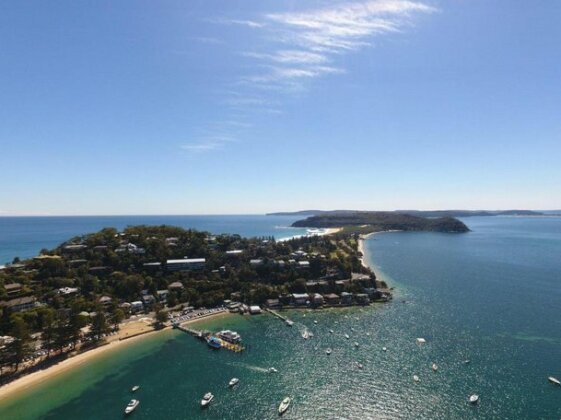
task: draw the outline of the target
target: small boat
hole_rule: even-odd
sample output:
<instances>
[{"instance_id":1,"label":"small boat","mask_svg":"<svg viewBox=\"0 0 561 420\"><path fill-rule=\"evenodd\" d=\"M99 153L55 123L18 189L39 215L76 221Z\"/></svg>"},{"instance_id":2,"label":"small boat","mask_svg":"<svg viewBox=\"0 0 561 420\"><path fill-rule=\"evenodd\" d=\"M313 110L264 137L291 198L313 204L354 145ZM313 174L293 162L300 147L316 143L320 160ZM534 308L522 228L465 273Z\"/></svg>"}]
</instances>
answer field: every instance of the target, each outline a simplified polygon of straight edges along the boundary
<instances>
[{"instance_id":1,"label":"small boat","mask_svg":"<svg viewBox=\"0 0 561 420\"><path fill-rule=\"evenodd\" d=\"M332 351L331 349L327 349L326 352L327 355L329 355L333 352Z\"/></svg>"},{"instance_id":2,"label":"small boat","mask_svg":"<svg viewBox=\"0 0 561 420\"><path fill-rule=\"evenodd\" d=\"M359 343L358 342L354 342L354 346L357 347L359 347Z\"/></svg>"},{"instance_id":3,"label":"small boat","mask_svg":"<svg viewBox=\"0 0 561 420\"><path fill-rule=\"evenodd\" d=\"M291 399L288 397L286 397L280 404L278 408L279 415L282 415L288 408L291 402Z\"/></svg>"},{"instance_id":4,"label":"small boat","mask_svg":"<svg viewBox=\"0 0 561 420\"><path fill-rule=\"evenodd\" d=\"M291 327L292 325L293 327L294 322L288 319L285 321L287 325Z\"/></svg>"},{"instance_id":5,"label":"small boat","mask_svg":"<svg viewBox=\"0 0 561 420\"><path fill-rule=\"evenodd\" d=\"M438 365L435 363L433 363L432 365L432 369L435 373L438 369Z\"/></svg>"},{"instance_id":6,"label":"small boat","mask_svg":"<svg viewBox=\"0 0 561 420\"><path fill-rule=\"evenodd\" d=\"M207 341L208 346L214 349L220 349L222 346L221 340L215 337L210 337Z\"/></svg>"},{"instance_id":7,"label":"small boat","mask_svg":"<svg viewBox=\"0 0 561 420\"><path fill-rule=\"evenodd\" d=\"M464 364L468 364L471 362L469 361L471 360L467 359L463 361Z\"/></svg>"},{"instance_id":8,"label":"small boat","mask_svg":"<svg viewBox=\"0 0 561 420\"><path fill-rule=\"evenodd\" d=\"M272 367L269 368L269 373L277 373L278 371L276 368Z\"/></svg>"},{"instance_id":9,"label":"small boat","mask_svg":"<svg viewBox=\"0 0 561 420\"><path fill-rule=\"evenodd\" d=\"M426 343L426 340L423 338L418 338L417 337L416 342L418 345L422 345Z\"/></svg>"},{"instance_id":10,"label":"small boat","mask_svg":"<svg viewBox=\"0 0 561 420\"><path fill-rule=\"evenodd\" d=\"M354 328L352 327L349 329L353 332L354 332Z\"/></svg>"},{"instance_id":11,"label":"small boat","mask_svg":"<svg viewBox=\"0 0 561 420\"><path fill-rule=\"evenodd\" d=\"M347 334L345 334L345 338L348 339L350 339L350 336Z\"/></svg>"},{"instance_id":12,"label":"small boat","mask_svg":"<svg viewBox=\"0 0 561 420\"><path fill-rule=\"evenodd\" d=\"M368 332L367 331L366 336L370 336L370 333Z\"/></svg>"},{"instance_id":13,"label":"small boat","mask_svg":"<svg viewBox=\"0 0 561 420\"><path fill-rule=\"evenodd\" d=\"M311 336L310 335L308 331L309 330L304 330L301 335L302 335L302 338L307 339Z\"/></svg>"},{"instance_id":14,"label":"small boat","mask_svg":"<svg viewBox=\"0 0 561 420\"><path fill-rule=\"evenodd\" d=\"M551 376L549 378L548 376L548 381L553 384L559 386L561 386L561 382L556 378Z\"/></svg>"},{"instance_id":15,"label":"small boat","mask_svg":"<svg viewBox=\"0 0 561 420\"><path fill-rule=\"evenodd\" d=\"M357 363L357 368L359 369L363 369L363 365L361 363Z\"/></svg>"},{"instance_id":16,"label":"small boat","mask_svg":"<svg viewBox=\"0 0 561 420\"><path fill-rule=\"evenodd\" d=\"M231 387L233 387L239 383L239 379L237 378L232 378L229 382L228 386Z\"/></svg>"},{"instance_id":17,"label":"small boat","mask_svg":"<svg viewBox=\"0 0 561 420\"><path fill-rule=\"evenodd\" d=\"M140 386L138 385L136 385L132 387L131 391L134 392L136 392L139 388L140 390Z\"/></svg>"},{"instance_id":18,"label":"small boat","mask_svg":"<svg viewBox=\"0 0 561 420\"><path fill-rule=\"evenodd\" d=\"M125 409L125 414L129 414L133 412L137 407L139 404L139 400L133 399L128 403L128 404Z\"/></svg>"},{"instance_id":19,"label":"small boat","mask_svg":"<svg viewBox=\"0 0 561 420\"><path fill-rule=\"evenodd\" d=\"M208 392L203 397L203 398L200 403L202 408L204 408L208 406L212 400L213 400L214 396L212 393Z\"/></svg>"},{"instance_id":20,"label":"small boat","mask_svg":"<svg viewBox=\"0 0 561 420\"><path fill-rule=\"evenodd\" d=\"M477 404L479 400L479 396L476 394L474 394L469 397L469 402L472 404Z\"/></svg>"},{"instance_id":21,"label":"small boat","mask_svg":"<svg viewBox=\"0 0 561 420\"><path fill-rule=\"evenodd\" d=\"M381 349L385 352L388 350L386 349L388 348L384 347Z\"/></svg>"},{"instance_id":22,"label":"small boat","mask_svg":"<svg viewBox=\"0 0 561 420\"><path fill-rule=\"evenodd\" d=\"M415 375L413 375L413 379L415 382L419 382L420 380L419 376Z\"/></svg>"},{"instance_id":23,"label":"small boat","mask_svg":"<svg viewBox=\"0 0 561 420\"><path fill-rule=\"evenodd\" d=\"M318 321L316 320L314 320L314 324L318 324Z\"/></svg>"},{"instance_id":24,"label":"small boat","mask_svg":"<svg viewBox=\"0 0 561 420\"><path fill-rule=\"evenodd\" d=\"M329 331L332 335L334 332L331 328Z\"/></svg>"}]
</instances>

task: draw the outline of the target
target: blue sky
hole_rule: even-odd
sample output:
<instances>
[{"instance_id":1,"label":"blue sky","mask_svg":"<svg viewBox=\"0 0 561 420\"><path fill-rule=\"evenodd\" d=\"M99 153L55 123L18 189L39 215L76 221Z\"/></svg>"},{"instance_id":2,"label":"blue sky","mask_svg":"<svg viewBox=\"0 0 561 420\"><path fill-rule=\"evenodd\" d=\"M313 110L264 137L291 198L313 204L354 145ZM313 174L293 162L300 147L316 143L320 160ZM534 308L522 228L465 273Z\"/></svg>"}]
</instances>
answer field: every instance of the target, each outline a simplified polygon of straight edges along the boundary
<instances>
[{"instance_id":1,"label":"blue sky","mask_svg":"<svg viewBox=\"0 0 561 420\"><path fill-rule=\"evenodd\" d=\"M251 213L309 208L403 209L484 208L561 208L561 3L549 1L486 0L354 1L137 1L5 1L0 8L0 188L0 214L152 214Z\"/></svg>"}]
</instances>

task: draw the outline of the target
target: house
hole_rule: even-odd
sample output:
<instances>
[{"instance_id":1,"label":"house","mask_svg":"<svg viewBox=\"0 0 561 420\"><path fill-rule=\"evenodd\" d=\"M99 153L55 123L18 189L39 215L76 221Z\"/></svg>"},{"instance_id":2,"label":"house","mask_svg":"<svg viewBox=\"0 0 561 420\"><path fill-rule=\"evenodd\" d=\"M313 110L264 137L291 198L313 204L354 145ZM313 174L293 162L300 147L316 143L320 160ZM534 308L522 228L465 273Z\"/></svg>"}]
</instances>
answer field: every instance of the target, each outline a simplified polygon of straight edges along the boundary
<instances>
[{"instance_id":1,"label":"house","mask_svg":"<svg viewBox=\"0 0 561 420\"><path fill-rule=\"evenodd\" d=\"M335 283L337 286L344 286L349 284L350 282L349 278L344 280L336 280Z\"/></svg>"},{"instance_id":2,"label":"house","mask_svg":"<svg viewBox=\"0 0 561 420\"><path fill-rule=\"evenodd\" d=\"M322 295L318 293L315 293L311 295L311 301L314 306L320 306L324 304L324 299Z\"/></svg>"},{"instance_id":3,"label":"house","mask_svg":"<svg viewBox=\"0 0 561 420\"><path fill-rule=\"evenodd\" d=\"M36 306L36 301L35 297L29 296L27 297L16 298L5 302L0 302L0 306L5 308L9 312L18 312L26 310L31 309Z\"/></svg>"},{"instance_id":4,"label":"house","mask_svg":"<svg viewBox=\"0 0 561 420\"><path fill-rule=\"evenodd\" d=\"M340 298L337 294L333 293L331 293L323 296L326 303L332 305L336 305L340 303Z\"/></svg>"},{"instance_id":5,"label":"house","mask_svg":"<svg viewBox=\"0 0 561 420\"><path fill-rule=\"evenodd\" d=\"M99 246L94 246L93 249L95 251L104 251L108 249L108 246L106 245L97 245Z\"/></svg>"},{"instance_id":6,"label":"house","mask_svg":"<svg viewBox=\"0 0 561 420\"><path fill-rule=\"evenodd\" d=\"M309 302L309 295L304 293L296 293L292 294L292 300L295 305L307 305Z\"/></svg>"},{"instance_id":7,"label":"house","mask_svg":"<svg viewBox=\"0 0 561 420\"><path fill-rule=\"evenodd\" d=\"M371 278L369 274L365 274L353 272L351 274L351 280L354 281L366 281L371 279L369 278Z\"/></svg>"},{"instance_id":8,"label":"house","mask_svg":"<svg viewBox=\"0 0 561 420\"><path fill-rule=\"evenodd\" d=\"M88 263L86 259L74 259L68 261L69 266L75 267L80 265Z\"/></svg>"},{"instance_id":9,"label":"house","mask_svg":"<svg viewBox=\"0 0 561 420\"><path fill-rule=\"evenodd\" d=\"M229 256L233 256L231 257L242 255L244 251L240 249L234 249L236 250L232 250L226 251L226 255Z\"/></svg>"},{"instance_id":10,"label":"house","mask_svg":"<svg viewBox=\"0 0 561 420\"><path fill-rule=\"evenodd\" d=\"M112 298L108 296L103 296L99 299L99 303L103 305L107 305L111 304L112 300Z\"/></svg>"},{"instance_id":11,"label":"house","mask_svg":"<svg viewBox=\"0 0 561 420\"><path fill-rule=\"evenodd\" d=\"M264 263L263 259L251 259L250 261L250 265L253 266L259 266L263 264Z\"/></svg>"},{"instance_id":12,"label":"house","mask_svg":"<svg viewBox=\"0 0 561 420\"><path fill-rule=\"evenodd\" d=\"M145 253L145 249L137 246L135 244L131 243L126 243L128 244L123 244L121 245L117 248L115 250L116 253L122 253L126 252L134 254L143 254Z\"/></svg>"},{"instance_id":13,"label":"house","mask_svg":"<svg viewBox=\"0 0 561 420\"><path fill-rule=\"evenodd\" d=\"M168 289L171 290L182 290L184 287L182 283L177 281L178 282L172 282L172 283L168 285Z\"/></svg>"},{"instance_id":14,"label":"house","mask_svg":"<svg viewBox=\"0 0 561 420\"><path fill-rule=\"evenodd\" d=\"M367 305L370 303L370 299L367 293L358 293L355 295L355 299L357 303L363 305Z\"/></svg>"},{"instance_id":15,"label":"house","mask_svg":"<svg viewBox=\"0 0 561 420\"><path fill-rule=\"evenodd\" d=\"M88 271L89 272L93 274L103 274L109 271L110 269L109 267L103 266L97 266L93 267L90 267Z\"/></svg>"},{"instance_id":16,"label":"house","mask_svg":"<svg viewBox=\"0 0 561 420\"><path fill-rule=\"evenodd\" d=\"M145 294L147 295L143 295L141 298L142 301L145 306L150 306L156 303L156 298L151 294Z\"/></svg>"},{"instance_id":17,"label":"house","mask_svg":"<svg viewBox=\"0 0 561 420\"><path fill-rule=\"evenodd\" d=\"M131 312L138 312L143 310L143 305L142 301L134 301L129 305L131 305L130 308Z\"/></svg>"},{"instance_id":18,"label":"house","mask_svg":"<svg viewBox=\"0 0 561 420\"><path fill-rule=\"evenodd\" d=\"M87 248L87 245L83 244L71 244L63 246L63 251L70 252L74 252L81 251Z\"/></svg>"},{"instance_id":19,"label":"house","mask_svg":"<svg viewBox=\"0 0 561 420\"><path fill-rule=\"evenodd\" d=\"M280 308L282 306L279 299L267 299L265 303L265 305L267 308L276 309Z\"/></svg>"},{"instance_id":20,"label":"house","mask_svg":"<svg viewBox=\"0 0 561 420\"><path fill-rule=\"evenodd\" d=\"M180 271L199 270L204 268L206 263L206 258L185 258L183 259L171 259L166 261L166 267L168 271Z\"/></svg>"},{"instance_id":21,"label":"house","mask_svg":"<svg viewBox=\"0 0 561 420\"><path fill-rule=\"evenodd\" d=\"M61 295L70 295L75 294L78 292L78 288L64 287L58 289L58 293Z\"/></svg>"},{"instance_id":22,"label":"house","mask_svg":"<svg viewBox=\"0 0 561 420\"><path fill-rule=\"evenodd\" d=\"M298 263L298 267L302 269L309 269L310 265L310 262L308 261L299 261Z\"/></svg>"},{"instance_id":23,"label":"house","mask_svg":"<svg viewBox=\"0 0 561 420\"><path fill-rule=\"evenodd\" d=\"M249 313L253 315L257 314L261 314L262 312L260 306L256 305L251 305L249 308Z\"/></svg>"},{"instance_id":24,"label":"house","mask_svg":"<svg viewBox=\"0 0 561 420\"><path fill-rule=\"evenodd\" d=\"M6 285L4 287L9 298L10 297L17 296L22 290L22 285L19 283L12 283L8 284L4 284Z\"/></svg>"},{"instance_id":25,"label":"house","mask_svg":"<svg viewBox=\"0 0 561 420\"><path fill-rule=\"evenodd\" d=\"M364 288L363 290L369 297L372 300L380 299L382 295L382 294L378 289L374 288Z\"/></svg>"},{"instance_id":26,"label":"house","mask_svg":"<svg viewBox=\"0 0 561 420\"><path fill-rule=\"evenodd\" d=\"M168 294L169 296L169 291L167 290L157 290L156 294L158 301L165 303L167 302Z\"/></svg>"},{"instance_id":27,"label":"house","mask_svg":"<svg viewBox=\"0 0 561 420\"><path fill-rule=\"evenodd\" d=\"M322 286L326 286L328 285L328 281L324 280L310 280L306 282L306 287L313 287Z\"/></svg>"},{"instance_id":28,"label":"house","mask_svg":"<svg viewBox=\"0 0 561 420\"><path fill-rule=\"evenodd\" d=\"M348 305L353 303L353 293L343 292L341 294L341 304Z\"/></svg>"},{"instance_id":29,"label":"house","mask_svg":"<svg viewBox=\"0 0 561 420\"><path fill-rule=\"evenodd\" d=\"M142 266L147 269L154 269L156 270L161 268L161 263L159 262L150 262L142 264L144 265Z\"/></svg>"},{"instance_id":30,"label":"house","mask_svg":"<svg viewBox=\"0 0 561 420\"><path fill-rule=\"evenodd\" d=\"M307 256L308 254L305 252L301 250L299 250L290 254L290 256L297 258L303 258Z\"/></svg>"}]
</instances>

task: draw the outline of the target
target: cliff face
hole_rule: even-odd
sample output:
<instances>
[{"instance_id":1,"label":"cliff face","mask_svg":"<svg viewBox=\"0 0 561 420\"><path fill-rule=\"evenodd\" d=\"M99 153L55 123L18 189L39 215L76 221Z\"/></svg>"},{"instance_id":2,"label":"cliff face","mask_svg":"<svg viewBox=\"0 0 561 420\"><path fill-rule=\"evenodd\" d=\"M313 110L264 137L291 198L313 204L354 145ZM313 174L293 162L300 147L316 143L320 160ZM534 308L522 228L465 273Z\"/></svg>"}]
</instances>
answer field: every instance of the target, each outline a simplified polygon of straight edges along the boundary
<instances>
[{"instance_id":1,"label":"cliff face","mask_svg":"<svg viewBox=\"0 0 561 420\"><path fill-rule=\"evenodd\" d=\"M470 231L464 223L457 219L452 217L428 218L392 212L357 212L349 214L329 214L313 216L307 218L293 223L292 227L304 227L323 228L334 227L357 226L367 225L372 231L394 230L411 231L425 231L448 232L461 233Z\"/></svg>"}]
</instances>

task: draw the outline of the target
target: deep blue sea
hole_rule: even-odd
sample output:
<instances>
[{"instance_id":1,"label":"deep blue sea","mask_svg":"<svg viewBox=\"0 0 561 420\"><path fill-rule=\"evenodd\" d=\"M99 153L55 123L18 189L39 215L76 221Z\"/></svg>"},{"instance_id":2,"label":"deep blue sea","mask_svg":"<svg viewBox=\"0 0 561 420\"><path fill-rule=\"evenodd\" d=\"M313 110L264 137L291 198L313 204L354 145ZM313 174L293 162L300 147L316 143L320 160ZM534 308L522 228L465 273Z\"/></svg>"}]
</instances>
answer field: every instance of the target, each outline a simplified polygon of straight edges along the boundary
<instances>
[{"instance_id":1,"label":"deep blue sea","mask_svg":"<svg viewBox=\"0 0 561 420\"><path fill-rule=\"evenodd\" d=\"M262 236L273 236L278 239L304 234L307 230L299 228L290 228L291 223L303 217L283 216L248 215L214 215L210 216L192 215L184 216L86 216L20 217L0 217L0 264L12 261L14 257L26 258L34 256L43 248L53 248L74 236L95 232L105 227L112 227L120 229L130 225L168 225L208 231L214 234L228 233L233 234L237 233L247 237Z\"/></svg>"},{"instance_id":2,"label":"deep blue sea","mask_svg":"<svg viewBox=\"0 0 561 420\"><path fill-rule=\"evenodd\" d=\"M207 322L205 329L233 328L241 333L249 350L241 354L212 350L185 334L174 331L154 335L107 354L10 400L0 401L0 418L16 419L120 419L134 383L142 386L137 396L142 403L132 417L139 419L275 419L279 402L286 396L293 396L293 404L283 417L291 419L561 419L561 388L548 384L547 376L561 377L561 218L477 217L463 219L473 231L463 234L415 233L387 233L371 236L366 243L366 255L376 272L396 288L393 303L338 310L287 312L296 323L292 329L269 315L250 317L238 316ZM197 403L206 391L215 393L215 400L208 410L201 410ZM313 340L303 340L299 334L306 327L315 333ZM240 377L240 386L229 390L226 383L233 376ZM473 393L480 394L480 404L472 407L466 400ZM416 337L424 337L428 342L423 346L416 345ZM252 222L240 234L255 232ZM271 365L280 371L276 374L266 373ZM431 370L433 361L439 365L438 373ZM324 352L328 347L334 351L329 356ZM420 382L416 383L411 378L418 374Z\"/></svg>"}]
</instances>

